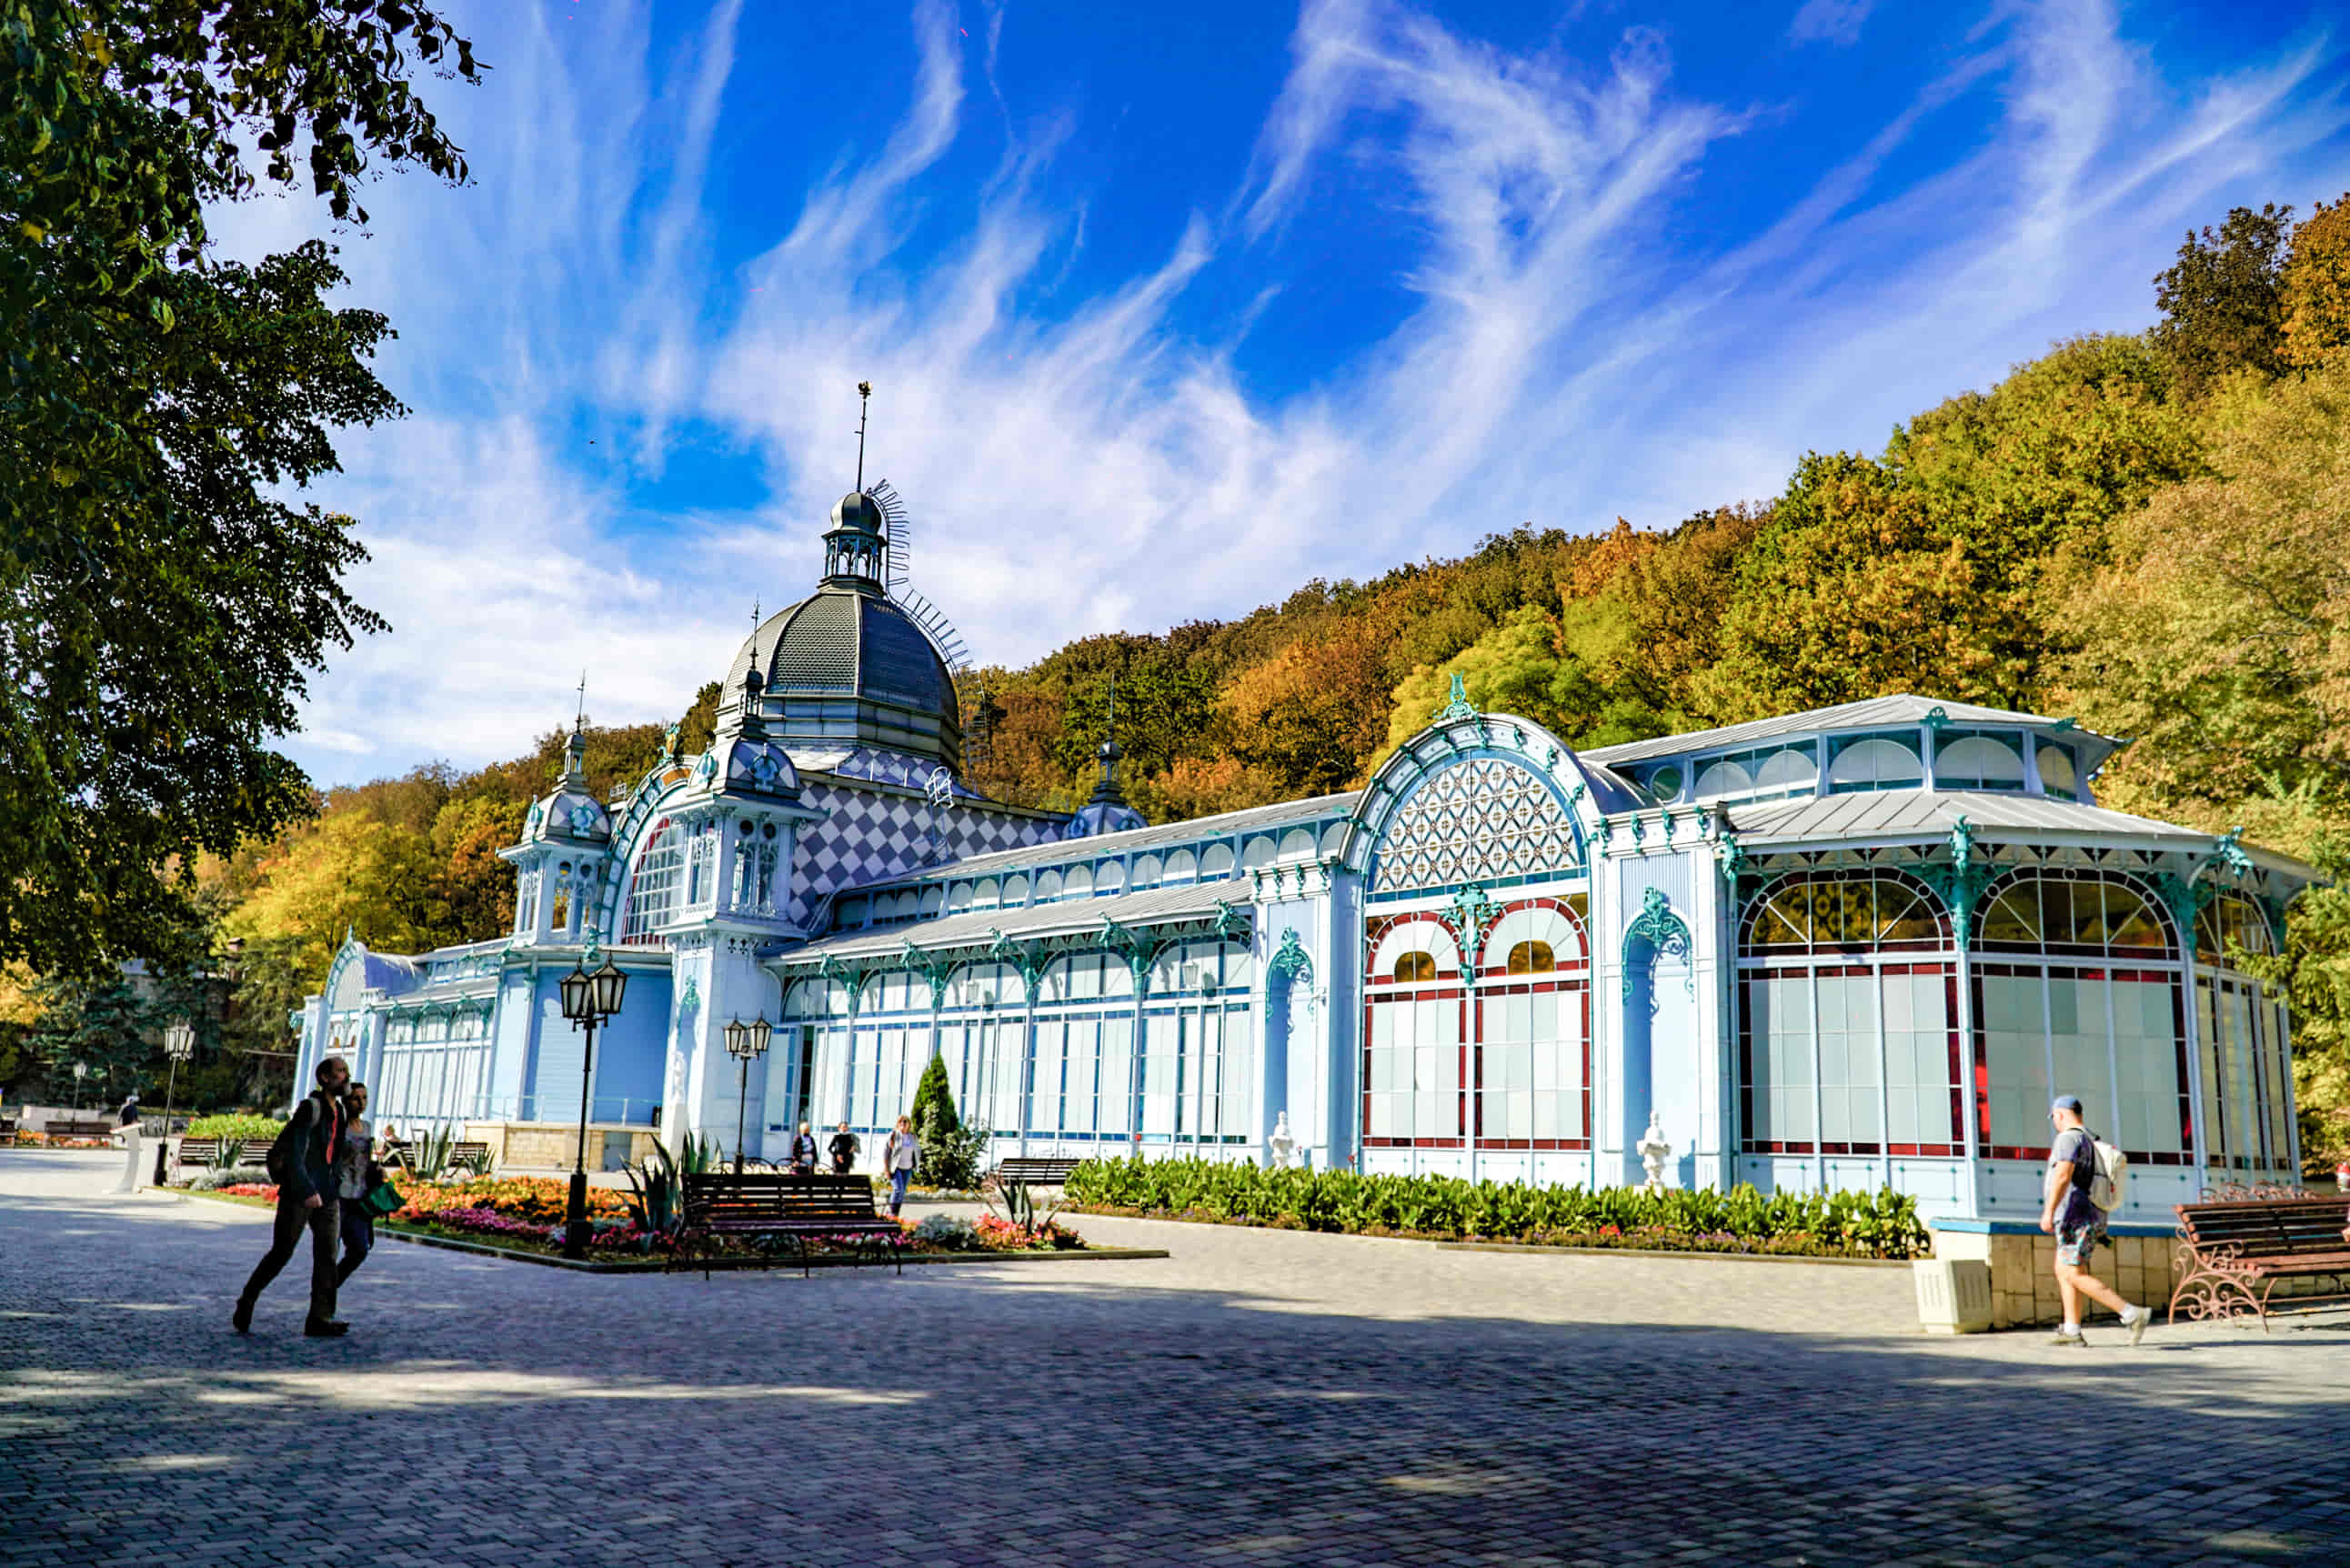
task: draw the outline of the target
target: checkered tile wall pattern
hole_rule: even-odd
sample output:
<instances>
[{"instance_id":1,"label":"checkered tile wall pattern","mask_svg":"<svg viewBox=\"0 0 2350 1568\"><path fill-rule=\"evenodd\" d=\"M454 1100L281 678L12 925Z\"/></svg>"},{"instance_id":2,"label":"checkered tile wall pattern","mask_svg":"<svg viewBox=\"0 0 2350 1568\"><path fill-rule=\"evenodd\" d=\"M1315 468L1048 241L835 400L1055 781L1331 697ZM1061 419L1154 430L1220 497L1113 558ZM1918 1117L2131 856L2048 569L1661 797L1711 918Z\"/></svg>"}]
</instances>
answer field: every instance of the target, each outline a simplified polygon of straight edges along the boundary
<instances>
[{"instance_id":1,"label":"checkered tile wall pattern","mask_svg":"<svg viewBox=\"0 0 2350 1568\"><path fill-rule=\"evenodd\" d=\"M1056 841L1061 832L1056 822L977 807L959 800L940 806L920 796L874 789L834 775L805 775L801 802L828 814L824 821L803 827L794 871L788 918L805 927L823 896L842 886L987 853Z\"/></svg>"}]
</instances>

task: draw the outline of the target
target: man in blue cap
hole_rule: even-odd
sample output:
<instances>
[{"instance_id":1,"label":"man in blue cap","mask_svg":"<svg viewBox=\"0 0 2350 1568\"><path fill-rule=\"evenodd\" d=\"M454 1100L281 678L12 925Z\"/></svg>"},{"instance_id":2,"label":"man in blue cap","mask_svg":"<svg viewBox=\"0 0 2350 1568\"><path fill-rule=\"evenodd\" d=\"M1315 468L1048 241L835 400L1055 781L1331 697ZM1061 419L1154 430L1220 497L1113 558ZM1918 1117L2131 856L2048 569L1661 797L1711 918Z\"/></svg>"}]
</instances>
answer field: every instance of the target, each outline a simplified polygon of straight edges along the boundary
<instances>
[{"instance_id":1,"label":"man in blue cap","mask_svg":"<svg viewBox=\"0 0 2350 1568\"><path fill-rule=\"evenodd\" d=\"M2040 1229L2057 1237L2054 1271L2062 1303L2063 1323L2052 1340L2055 1345L2085 1345L2081 1330L2081 1297L2085 1295L2117 1313L2135 1346L2141 1341L2151 1318L2150 1308L2132 1305L2088 1269L2097 1242L2105 1237L2105 1214L2092 1199L2092 1186L2098 1170L2095 1136L2084 1125L2082 1100L2068 1094L2054 1099L2049 1116L2058 1131L2051 1150Z\"/></svg>"}]
</instances>

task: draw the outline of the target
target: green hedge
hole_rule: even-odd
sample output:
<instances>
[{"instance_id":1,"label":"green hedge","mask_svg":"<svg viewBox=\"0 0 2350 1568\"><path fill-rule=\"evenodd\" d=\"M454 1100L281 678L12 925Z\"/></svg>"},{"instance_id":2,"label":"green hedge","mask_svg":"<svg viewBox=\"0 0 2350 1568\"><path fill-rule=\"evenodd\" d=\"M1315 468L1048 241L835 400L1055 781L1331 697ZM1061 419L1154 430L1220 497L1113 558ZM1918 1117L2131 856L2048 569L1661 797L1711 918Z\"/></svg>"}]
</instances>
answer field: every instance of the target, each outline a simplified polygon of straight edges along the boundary
<instances>
[{"instance_id":1,"label":"green hedge","mask_svg":"<svg viewBox=\"0 0 2350 1568\"><path fill-rule=\"evenodd\" d=\"M1075 1204L1347 1233L1378 1233L1511 1241L1636 1244L1644 1234L1661 1247L1685 1241L1710 1250L1803 1251L1898 1259L1924 1255L1929 1241L1912 1198L1894 1191L1763 1195L1745 1183L1728 1192L1543 1187L1435 1176L1367 1175L1347 1170L1274 1170L1208 1160L1129 1158L1080 1165L1066 1185L1066 1196Z\"/></svg>"},{"instance_id":2,"label":"green hedge","mask_svg":"<svg viewBox=\"0 0 2350 1568\"><path fill-rule=\"evenodd\" d=\"M273 1140L285 1125L281 1119L255 1114L215 1114L194 1118L188 1125L186 1137Z\"/></svg>"}]
</instances>

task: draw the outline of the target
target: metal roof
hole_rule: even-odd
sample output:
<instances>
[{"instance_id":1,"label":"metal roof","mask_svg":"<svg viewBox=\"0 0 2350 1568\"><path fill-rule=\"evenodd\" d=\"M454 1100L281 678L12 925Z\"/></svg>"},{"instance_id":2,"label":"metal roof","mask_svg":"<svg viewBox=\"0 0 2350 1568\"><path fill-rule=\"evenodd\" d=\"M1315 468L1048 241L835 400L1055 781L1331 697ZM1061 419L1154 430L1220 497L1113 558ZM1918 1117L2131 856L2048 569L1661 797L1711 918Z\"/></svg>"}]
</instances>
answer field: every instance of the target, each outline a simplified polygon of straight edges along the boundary
<instances>
[{"instance_id":1,"label":"metal roof","mask_svg":"<svg viewBox=\"0 0 2350 1568\"><path fill-rule=\"evenodd\" d=\"M1108 920L1126 927L1145 927L1215 917L1221 906L1236 909L1253 902L1248 877L1237 877L1139 891L1112 898L1081 898L1024 907L967 911L927 920L841 932L782 953L775 961L795 965L832 957L846 960L900 955L909 942L925 951L989 947L996 937L1026 939L1098 932Z\"/></svg>"},{"instance_id":2,"label":"metal roof","mask_svg":"<svg viewBox=\"0 0 2350 1568\"><path fill-rule=\"evenodd\" d=\"M951 677L929 639L899 606L887 598L846 588L826 588L767 618L743 645L729 670L723 690L731 695L741 688L743 676L756 662L768 697L780 698L795 692L829 694L864 693L925 710L954 714L957 707Z\"/></svg>"},{"instance_id":3,"label":"metal roof","mask_svg":"<svg viewBox=\"0 0 2350 1568\"><path fill-rule=\"evenodd\" d=\"M839 896L878 888L1093 861L1102 857L1279 828L1326 816L1342 816L1352 810L1360 794L1346 792L1186 820L1181 822L986 854L843 888Z\"/></svg>"},{"instance_id":4,"label":"metal roof","mask_svg":"<svg viewBox=\"0 0 2350 1568\"><path fill-rule=\"evenodd\" d=\"M1588 751L1580 755L1612 767L1653 758L1762 742L1779 737L1824 732L1918 725L1936 708L1954 725L2024 726L2051 729L2062 722L2054 718L1905 694L1899 694ZM2110 750L2121 743L2091 732L2075 730L2072 733L2101 742Z\"/></svg>"},{"instance_id":5,"label":"metal roof","mask_svg":"<svg viewBox=\"0 0 2350 1568\"><path fill-rule=\"evenodd\" d=\"M2076 833L2158 840L2185 847L2211 842L2214 836L2196 830L2067 800L2013 794L1912 790L1851 792L1815 798L1729 808L1732 828L1746 846L1945 834L1964 815L1975 835Z\"/></svg>"}]
</instances>

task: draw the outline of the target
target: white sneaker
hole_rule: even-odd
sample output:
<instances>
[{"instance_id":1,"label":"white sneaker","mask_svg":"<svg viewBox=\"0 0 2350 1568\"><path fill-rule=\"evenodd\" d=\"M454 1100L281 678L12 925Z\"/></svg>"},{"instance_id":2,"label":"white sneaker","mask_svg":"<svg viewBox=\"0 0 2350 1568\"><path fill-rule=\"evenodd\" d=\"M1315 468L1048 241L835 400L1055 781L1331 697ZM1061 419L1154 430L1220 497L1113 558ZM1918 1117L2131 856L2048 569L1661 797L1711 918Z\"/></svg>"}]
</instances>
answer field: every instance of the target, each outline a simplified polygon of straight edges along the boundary
<instances>
[{"instance_id":1,"label":"white sneaker","mask_svg":"<svg viewBox=\"0 0 2350 1568\"><path fill-rule=\"evenodd\" d=\"M2122 1314L2122 1322L2128 1330L2131 1346L2135 1347L2140 1344L2151 1321L2152 1315L2150 1307L2139 1305Z\"/></svg>"},{"instance_id":2,"label":"white sneaker","mask_svg":"<svg viewBox=\"0 0 2350 1568\"><path fill-rule=\"evenodd\" d=\"M2086 1343L2084 1335L2077 1329L2068 1333L2061 1328L2051 1336L2049 1341L2050 1345L2081 1347L2085 1347Z\"/></svg>"}]
</instances>

